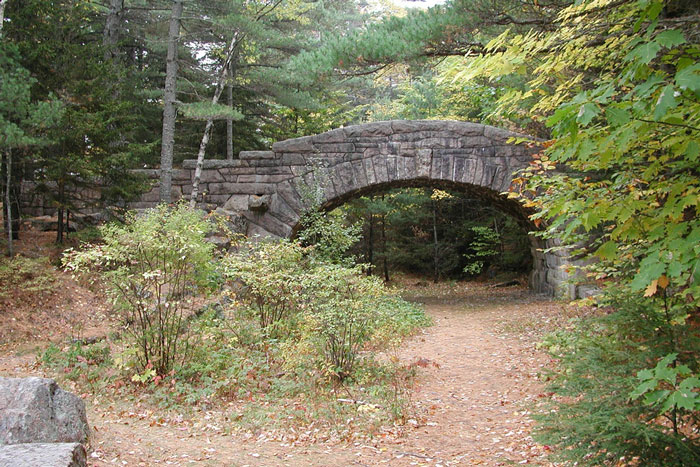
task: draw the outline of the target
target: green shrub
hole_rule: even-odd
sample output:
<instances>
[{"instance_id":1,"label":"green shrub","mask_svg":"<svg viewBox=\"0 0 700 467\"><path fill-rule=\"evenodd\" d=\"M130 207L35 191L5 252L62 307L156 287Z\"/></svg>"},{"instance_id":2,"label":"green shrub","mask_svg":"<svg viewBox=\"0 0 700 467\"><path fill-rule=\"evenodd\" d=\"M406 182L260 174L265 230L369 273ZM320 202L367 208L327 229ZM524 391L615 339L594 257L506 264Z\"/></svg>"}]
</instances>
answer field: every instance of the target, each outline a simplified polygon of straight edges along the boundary
<instances>
[{"instance_id":1,"label":"green shrub","mask_svg":"<svg viewBox=\"0 0 700 467\"><path fill-rule=\"evenodd\" d=\"M160 206L138 216L129 215L124 225L110 224L100 228L104 243L97 245L86 245L82 251L69 250L63 259L66 269L85 275L98 273L104 277L117 310L121 312L126 329L134 339L137 370L153 369L157 375L164 375L187 358L190 349L185 319L191 308L191 300L194 294L211 286L213 266L213 245L205 241L205 235L212 227L200 211L190 210L185 204L174 207Z\"/></svg>"},{"instance_id":2,"label":"green shrub","mask_svg":"<svg viewBox=\"0 0 700 467\"><path fill-rule=\"evenodd\" d=\"M686 411L668 404L666 412L658 408L674 390L669 380L658 386L658 374L645 368L670 366L672 360L665 358L675 344L677 360L673 364L679 371L698 374L697 354L700 347L692 329L686 324L669 322L665 313L645 299L629 294L611 293L607 304L616 311L606 315L584 319L571 331L562 331L548 337L543 344L558 361L558 366L548 387L555 395L548 410L538 417L540 424L536 438L543 443L556 446L555 457L582 465L611 465L623 457L628 460L637 459L637 465L671 465L688 466L700 464L700 443L697 436L698 412L692 408ZM644 394L655 394L659 404L645 403ZM687 388L688 399L697 399L697 388ZM660 371L680 385L684 379L670 376L673 371Z\"/></svg>"},{"instance_id":3,"label":"green shrub","mask_svg":"<svg viewBox=\"0 0 700 467\"><path fill-rule=\"evenodd\" d=\"M307 272L309 264L302 247L292 242L273 242L248 243L242 246L238 253L230 255L223 260L224 275L236 283L238 296L253 312L257 318L261 329L271 336L281 335L283 326L288 331L293 317L303 305L302 278Z\"/></svg>"},{"instance_id":4,"label":"green shrub","mask_svg":"<svg viewBox=\"0 0 700 467\"><path fill-rule=\"evenodd\" d=\"M320 351L324 357L329 371L342 380L352 373L358 355L364 344L372 338L375 331L383 324L379 309L376 304L386 292L379 278L363 276L360 270L334 265L324 264L319 266L305 278L304 286L310 298L305 316L306 320L305 324L311 333L311 337L318 341Z\"/></svg>"}]
</instances>

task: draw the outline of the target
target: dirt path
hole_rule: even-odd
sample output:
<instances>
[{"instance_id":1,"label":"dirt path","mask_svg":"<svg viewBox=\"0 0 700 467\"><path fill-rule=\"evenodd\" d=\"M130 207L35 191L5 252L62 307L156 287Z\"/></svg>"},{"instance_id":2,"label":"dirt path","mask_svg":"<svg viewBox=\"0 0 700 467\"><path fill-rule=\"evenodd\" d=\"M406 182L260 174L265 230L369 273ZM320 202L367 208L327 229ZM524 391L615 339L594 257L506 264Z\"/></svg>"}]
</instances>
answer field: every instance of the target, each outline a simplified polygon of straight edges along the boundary
<instances>
[{"instance_id":1,"label":"dirt path","mask_svg":"<svg viewBox=\"0 0 700 467\"><path fill-rule=\"evenodd\" d=\"M136 404L122 407L106 406L97 395L87 397L88 415L94 433L90 460L95 465L208 465L249 466L442 465L547 465L545 458L547 447L535 444L530 436L532 424L530 413L543 395L537 375L548 362L545 356L535 349L535 341L543 329L550 328L562 317L560 305L533 296L521 288L497 289L471 284L451 287L414 289L412 298L423 303L436 324L407 342L397 355L405 362L423 362L413 397L415 416L400 433L389 428L370 441L352 444L333 442L322 443L286 442L275 437L229 432L219 416L203 412L200 422L194 423L173 419L163 420ZM0 359L0 374L33 373L29 366L8 367L9 361Z\"/></svg>"}]
</instances>

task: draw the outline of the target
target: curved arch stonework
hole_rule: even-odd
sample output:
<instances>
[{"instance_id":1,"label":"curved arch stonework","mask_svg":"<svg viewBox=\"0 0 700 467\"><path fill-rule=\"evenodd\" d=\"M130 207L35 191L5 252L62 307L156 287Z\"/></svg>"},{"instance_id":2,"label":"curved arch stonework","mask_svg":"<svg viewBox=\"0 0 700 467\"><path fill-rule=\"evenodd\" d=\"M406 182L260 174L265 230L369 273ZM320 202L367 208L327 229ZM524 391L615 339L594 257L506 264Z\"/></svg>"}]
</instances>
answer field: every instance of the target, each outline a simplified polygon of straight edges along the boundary
<instances>
[{"instance_id":1,"label":"curved arch stonework","mask_svg":"<svg viewBox=\"0 0 700 467\"><path fill-rule=\"evenodd\" d=\"M290 237L294 234L301 216L311 203L305 192L317 189L320 203L327 208L332 208L356 196L399 186L432 186L463 190L490 201L513 216L529 230L535 230L520 204L502 195L511 185L514 172L527 166L534 150L525 145L509 143L510 138L522 136L502 129L475 123L451 121L386 121L339 128L322 134L283 141L273 144L271 151L243 151L238 160L206 160L201 180L202 207L216 209L234 219L239 231L250 236ZM533 269L529 282L535 291L552 295L564 293L567 274L561 266L568 262L563 252L543 254L542 249L550 247L531 235ZM186 195L191 191L191 182L195 161L185 161L183 169L173 174L174 197ZM133 207L145 207L149 202L158 201L156 188Z\"/></svg>"}]
</instances>

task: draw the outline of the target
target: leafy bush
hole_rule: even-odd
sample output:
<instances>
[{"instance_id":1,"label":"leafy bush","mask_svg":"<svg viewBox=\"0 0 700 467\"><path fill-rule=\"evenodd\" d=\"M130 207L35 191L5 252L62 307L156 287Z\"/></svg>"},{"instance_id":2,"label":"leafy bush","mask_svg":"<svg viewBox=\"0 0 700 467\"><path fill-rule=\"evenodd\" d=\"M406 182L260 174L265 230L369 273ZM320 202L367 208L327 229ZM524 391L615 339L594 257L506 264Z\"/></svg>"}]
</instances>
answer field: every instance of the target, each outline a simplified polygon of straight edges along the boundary
<instances>
[{"instance_id":1,"label":"leafy bush","mask_svg":"<svg viewBox=\"0 0 700 467\"><path fill-rule=\"evenodd\" d=\"M191 296L209 287L213 268L213 245L205 241L205 234L212 228L201 212L180 205L173 208L162 206L147 211L141 216L129 215L124 225L110 224L102 227L103 245L86 245L82 251L69 250L64 257L64 264L67 269L83 275L99 273L106 279L111 297L122 316L126 329L135 340L137 367L141 370L152 367L158 375L164 375L187 358L189 350L185 319L187 311L191 309Z\"/></svg>"},{"instance_id":2,"label":"leafy bush","mask_svg":"<svg viewBox=\"0 0 700 467\"><path fill-rule=\"evenodd\" d=\"M304 251L299 245L289 242L262 242L245 244L236 254L230 255L223 260L224 275L238 283L238 294L245 304L250 307L258 319L260 327L271 335L276 335L279 327L288 323L301 307L303 299L301 278L309 267Z\"/></svg>"},{"instance_id":3,"label":"leafy bush","mask_svg":"<svg viewBox=\"0 0 700 467\"><path fill-rule=\"evenodd\" d=\"M360 270L325 264L319 266L305 278L305 287L310 297L305 323L313 338L317 340L321 351L330 372L342 380L351 374L358 355L363 346L382 325L382 317L376 304L386 292L379 278L363 276Z\"/></svg>"},{"instance_id":4,"label":"leafy bush","mask_svg":"<svg viewBox=\"0 0 700 467\"><path fill-rule=\"evenodd\" d=\"M700 440L698 436L697 390L688 374L698 372L697 354L700 344L690 325L669 322L667 315L648 301L630 294L610 292L606 304L617 312L579 321L573 331L564 331L548 336L544 345L559 362L548 389L555 393L550 410L539 416L540 426L537 439L545 444L557 445L556 457L583 465L599 465L612 464L621 458L637 459L638 465L698 465L700 461ZM665 356L675 348L671 358ZM643 369L656 366L655 371Z\"/></svg>"},{"instance_id":5,"label":"leafy bush","mask_svg":"<svg viewBox=\"0 0 700 467\"><path fill-rule=\"evenodd\" d=\"M342 380L351 374L358 356L364 345L381 335L385 338L384 345L392 340L388 338L404 335L426 322L423 312L389 292L377 278L363 276L359 267L349 267L321 261L310 253L314 250L287 241L249 245L222 261L226 276L238 284L238 296L253 312L267 336L288 341L285 346L296 364L301 364L299 357L304 355L319 360L326 371Z\"/></svg>"}]
</instances>

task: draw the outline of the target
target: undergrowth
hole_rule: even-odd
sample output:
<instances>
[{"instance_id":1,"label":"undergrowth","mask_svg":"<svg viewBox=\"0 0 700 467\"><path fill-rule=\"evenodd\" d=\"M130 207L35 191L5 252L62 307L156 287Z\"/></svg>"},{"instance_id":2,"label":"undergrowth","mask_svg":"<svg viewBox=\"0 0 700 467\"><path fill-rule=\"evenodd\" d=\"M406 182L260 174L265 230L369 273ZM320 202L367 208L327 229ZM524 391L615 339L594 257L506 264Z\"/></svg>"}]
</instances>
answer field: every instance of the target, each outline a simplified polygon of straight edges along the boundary
<instances>
[{"instance_id":1,"label":"undergrowth","mask_svg":"<svg viewBox=\"0 0 700 467\"><path fill-rule=\"evenodd\" d=\"M422 309L401 299L380 281L362 274L361 268L327 260L311 246L305 247L290 241L239 244L236 252L220 254L199 246L207 228L192 228L191 214L176 209L168 211L162 208L132 222L148 224L135 233L135 224L102 229L106 243L68 254L66 263L78 272L90 265L118 294L124 332L107 341L90 344L75 342L61 348L53 344L41 356L42 363L91 393L112 393L115 398L146 400L162 410L182 412L217 409L235 427L253 430L313 425L340 438L358 430L370 433L385 423L400 423L415 416L409 399L416 367L402 364L393 355L403 338L430 324ZM187 236L187 245L197 245L200 263L207 265L207 290L219 289L212 296L193 296L188 289L165 300L149 288L152 276L160 280L164 274L150 269L151 265L163 267L174 261L187 278L192 272L181 260L182 253L173 255L166 245L172 242L168 227L177 230L174 235ZM199 307L178 313L177 327L146 327L144 319L162 315L168 304L185 296ZM188 351L167 367L157 364L163 352L150 353L151 342L186 338ZM136 246L138 252L125 263L123 254ZM168 223L158 222L156 216L166 216ZM158 233L149 237L146 228L152 228Z\"/></svg>"},{"instance_id":2,"label":"undergrowth","mask_svg":"<svg viewBox=\"0 0 700 467\"><path fill-rule=\"evenodd\" d=\"M550 376L549 391L554 392L550 405L538 418L539 426L536 440L557 447L554 455L556 459L584 465L700 466L699 412L683 404L664 410L637 395L645 373L672 351L677 355L677 368L688 367L689 373L698 372L697 358L700 347L696 329L684 322L669 322L666 315L648 301L628 294L608 292L604 304L608 313L580 319L572 329L553 333L546 338L542 345L559 362L556 369ZM681 380L669 367L666 372L669 379L663 383L657 397L669 397ZM689 401L697 397L697 391L678 392Z\"/></svg>"}]
</instances>

